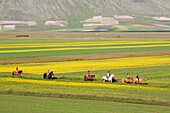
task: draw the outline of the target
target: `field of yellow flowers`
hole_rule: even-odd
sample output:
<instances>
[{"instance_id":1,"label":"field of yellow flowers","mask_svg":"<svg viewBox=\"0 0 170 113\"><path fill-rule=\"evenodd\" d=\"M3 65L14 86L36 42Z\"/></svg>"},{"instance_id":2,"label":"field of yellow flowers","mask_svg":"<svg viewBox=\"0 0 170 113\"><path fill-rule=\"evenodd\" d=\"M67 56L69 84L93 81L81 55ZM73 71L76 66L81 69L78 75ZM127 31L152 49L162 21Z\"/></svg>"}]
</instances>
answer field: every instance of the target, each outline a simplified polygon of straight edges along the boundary
<instances>
[{"instance_id":1,"label":"field of yellow flowers","mask_svg":"<svg viewBox=\"0 0 170 113\"><path fill-rule=\"evenodd\" d=\"M170 92L169 88L170 84L169 82L170 78L170 54L168 53L153 56L149 55L142 56L138 56L138 53L141 52L168 51L169 53L170 41L164 40L149 41L147 40L104 40L96 40L91 41L87 40L47 40L30 40L26 42L22 40L13 41L9 40L2 40L0 43L0 61L5 60L10 62L11 59L15 61L17 58L21 58L24 62L24 59L30 58L30 59L46 57L47 58L53 56L70 56L87 54L100 55L110 53L114 54L115 53L133 52L136 53L136 56L121 57L105 59L106 58L100 59L87 60L79 59L67 61L59 61L55 62L55 57L54 61L46 62L46 60L40 62L36 62L29 61L29 63L21 63L13 62L12 64L8 63L0 63L0 93L3 94L29 95L36 96L59 97L70 98L86 99L103 100L107 100L129 102L133 102L149 104L153 104L170 105ZM147 78L146 84L122 84L121 79L126 77L127 72L131 75L141 74L141 76L145 75ZM105 83L101 82L101 77L105 75L108 70L114 73L118 83ZM55 80L42 80L42 74L46 72L48 68L59 78ZM96 74L97 81L89 82L83 81L83 76L88 73L86 72L90 70L92 74ZM20 77L12 77L10 72L15 71L16 66L24 72Z\"/></svg>"},{"instance_id":2,"label":"field of yellow flowers","mask_svg":"<svg viewBox=\"0 0 170 113\"><path fill-rule=\"evenodd\" d=\"M74 61L56 62L35 63L16 64L12 64L0 65L0 68L1 72L12 72L17 67L18 67L24 71L24 73L35 74L43 74L48 69L52 70L57 74L62 73L81 72L89 70L94 70L92 71L100 70L104 70L119 69L128 68L143 67L162 66L166 65L170 65L170 56L166 55L168 56L159 56L141 57L122 58L111 59L97 60L92 60Z\"/></svg>"},{"instance_id":3,"label":"field of yellow flowers","mask_svg":"<svg viewBox=\"0 0 170 113\"><path fill-rule=\"evenodd\" d=\"M157 50L158 51L165 50L169 50L170 44L170 42L168 41L161 40L157 41L144 41L146 40L138 41L133 41L135 40L129 41L130 40L124 41L100 41L102 40L93 41L95 40L91 41L86 40L80 41L79 40L73 41L74 40L68 41L62 41L54 40L46 41L46 42L43 40L36 41L32 40L33 41L28 41L27 43L21 40L18 41L14 40L11 42L10 43L6 41L2 40L0 44L0 58L4 59L15 58L35 57L54 56L61 56L90 54L103 54L119 52L128 52L147 51L153 51Z\"/></svg>"}]
</instances>

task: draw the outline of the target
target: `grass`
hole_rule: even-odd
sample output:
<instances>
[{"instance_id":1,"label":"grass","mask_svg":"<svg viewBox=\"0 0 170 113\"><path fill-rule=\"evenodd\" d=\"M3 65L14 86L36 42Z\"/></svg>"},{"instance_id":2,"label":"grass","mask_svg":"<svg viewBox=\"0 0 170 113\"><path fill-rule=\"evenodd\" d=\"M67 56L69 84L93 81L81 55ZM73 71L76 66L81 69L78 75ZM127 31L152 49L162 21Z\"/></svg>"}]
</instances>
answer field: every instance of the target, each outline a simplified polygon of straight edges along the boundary
<instances>
[{"instance_id":1,"label":"grass","mask_svg":"<svg viewBox=\"0 0 170 113\"><path fill-rule=\"evenodd\" d=\"M2 41L0 42L1 46L0 51L0 57L1 59L14 58L21 58L36 57L65 56L79 55L96 54L104 54L113 53L128 52L155 51L162 51L162 50L166 51L170 50L170 42L168 41L161 41L163 40L152 42L154 41L144 41L140 40L134 41L111 41L113 40L107 41L99 41L85 40L87 41L81 40L77 41L63 40L50 40L46 41L42 40L36 40L30 39L29 41L25 40L8 40Z\"/></svg>"},{"instance_id":2,"label":"grass","mask_svg":"<svg viewBox=\"0 0 170 113\"><path fill-rule=\"evenodd\" d=\"M36 75L25 74L20 78L11 78L8 73L4 74L2 74L1 79L1 84L0 88L1 94L3 94L27 95L51 97L71 98L78 99L85 99L113 101L129 102L138 103L151 104L170 105L170 100L169 96L170 94L169 90L170 86L168 81L170 80L169 75L169 66L163 66L159 67L136 68L120 69L115 69L111 70L116 76L117 81L118 79L118 83L111 84L109 83L102 83L101 80L102 75L106 75L104 74L108 71L107 70L99 71L93 71L91 72L97 75L97 81L91 82L84 82L83 80L83 76L86 72L58 74L56 76L60 79L54 80L42 80L42 75ZM150 83L147 85L139 85L131 84L127 85L125 84L121 84L121 79L126 76L126 72L130 72L130 75L135 75L136 73L140 73L141 77L144 74L147 79L148 80L143 82L145 83Z\"/></svg>"},{"instance_id":3,"label":"grass","mask_svg":"<svg viewBox=\"0 0 170 113\"><path fill-rule=\"evenodd\" d=\"M52 113L61 112L65 112L70 113L74 111L74 113L86 112L97 113L102 113L100 112L108 113L112 112L121 113L125 111L127 112L136 113L137 110L139 112L137 113L156 112L161 112L168 113L170 109L168 108L170 107L162 106L157 106L155 109L155 106L149 105L130 104L126 103L121 103L105 101L84 100L70 99L55 98L41 97L19 96L12 95L0 95L0 100L2 104L0 107L0 111L4 113L10 113L8 112L19 113L24 113L22 112L28 113L33 112L37 113L48 112Z\"/></svg>"},{"instance_id":4,"label":"grass","mask_svg":"<svg viewBox=\"0 0 170 113\"><path fill-rule=\"evenodd\" d=\"M30 38L16 38L15 35L19 33L6 33L0 33L0 78L0 102L5 104L0 107L0 111L5 112L33 112L31 111L40 112L44 111L49 112L116 112L120 113L125 112L161 112L165 113L169 111L170 101L169 81L170 77L169 71L170 67L169 57L170 53L168 33L154 34L150 33L144 34L146 33L120 33L88 33L90 34L82 33L57 33L51 32L47 37L47 33L30 33ZM126 77L127 72L132 76L138 74L147 78L146 84L122 84L121 79ZM119 83L105 83L101 82L101 78L105 75L109 69L115 76ZM42 80L42 72L43 74L50 65L50 69L54 71L55 76L59 78L55 80ZM17 65L23 69L24 73L20 78L16 77L11 77L11 72ZM87 70L96 75L96 81L83 81L83 77L87 72ZM61 49L66 49L72 49L70 50L42 50L45 49ZM41 50L36 52L29 51L36 49ZM124 63L125 59L129 59L129 63ZM15 105L19 105L22 104L18 110ZM146 64L151 62L157 65ZM21 52L21 50L29 50L26 52ZM78 63L82 65L74 66ZM118 63L112 66L110 64ZM81 49L73 50L76 48L80 48ZM10 53L3 53L3 51L8 52ZM85 65L87 61L89 65ZM123 68L119 65L123 64ZM132 67L127 66L129 65L133 65ZM115 66L120 66L119 69ZM104 63L108 62L108 65ZM135 65L136 62L139 65Z\"/></svg>"}]
</instances>

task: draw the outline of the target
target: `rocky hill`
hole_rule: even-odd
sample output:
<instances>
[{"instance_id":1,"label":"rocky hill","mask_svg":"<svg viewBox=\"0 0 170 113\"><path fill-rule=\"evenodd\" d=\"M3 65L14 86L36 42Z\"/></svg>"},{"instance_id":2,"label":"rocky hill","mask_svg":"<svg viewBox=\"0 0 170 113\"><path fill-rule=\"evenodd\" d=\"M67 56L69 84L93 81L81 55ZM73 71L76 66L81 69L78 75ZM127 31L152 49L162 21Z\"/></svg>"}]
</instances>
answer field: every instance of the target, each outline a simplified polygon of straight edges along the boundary
<instances>
[{"instance_id":1,"label":"rocky hill","mask_svg":"<svg viewBox=\"0 0 170 113\"><path fill-rule=\"evenodd\" d=\"M86 19L98 15L107 16L111 16L121 14L134 15L155 16L170 16L170 12L169 14L170 8L170 0L1 0L0 3L0 20L52 20L62 20L73 21Z\"/></svg>"}]
</instances>

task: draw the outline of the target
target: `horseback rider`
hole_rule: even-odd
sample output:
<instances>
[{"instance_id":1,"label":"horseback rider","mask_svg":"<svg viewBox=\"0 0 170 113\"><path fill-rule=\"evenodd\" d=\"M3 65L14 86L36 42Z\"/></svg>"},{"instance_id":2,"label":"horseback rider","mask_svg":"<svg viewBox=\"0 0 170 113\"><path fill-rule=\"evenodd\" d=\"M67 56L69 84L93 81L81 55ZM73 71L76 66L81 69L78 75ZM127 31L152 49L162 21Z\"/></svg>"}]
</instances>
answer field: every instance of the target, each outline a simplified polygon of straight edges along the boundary
<instances>
[{"instance_id":1,"label":"horseback rider","mask_svg":"<svg viewBox=\"0 0 170 113\"><path fill-rule=\"evenodd\" d=\"M111 75L109 70L106 75L107 80L109 80L110 75Z\"/></svg>"},{"instance_id":2,"label":"horseback rider","mask_svg":"<svg viewBox=\"0 0 170 113\"><path fill-rule=\"evenodd\" d=\"M87 76L88 74L88 79L90 79L90 75L91 75L90 71L88 69L88 73Z\"/></svg>"},{"instance_id":3,"label":"horseback rider","mask_svg":"<svg viewBox=\"0 0 170 113\"><path fill-rule=\"evenodd\" d=\"M49 68L47 71L47 78L49 76L50 72Z\"/></svg>"},{"instance_id":4,"label":"horseback rider","mask_svg":"<svg viewBox=\"0 0 170 113\"><path fill-rule=\"evenodd\" d=\"M16 74L18 77L18 73L19 69L20 68L16 67Z\"/></svg>"},{"instance_id":5,"label":"horseback rider","mask_svg":"<svg viewBox=\"0 0 170 113\"><path fill-rule=\"evenodd\" d=\"M130 78L129 73L127 73L127 80L130 81L130 80L131 76Z\"/></svg>"},{"instance_id":6,"label":"horseback rider","mask_svg":"<svg viewBox=\"0 0 170 113\"><path fill-rule=\"evenodd\" d=\"M139 76L137 73L136 80L138 80L138 83L140 78Z\"/></svg>"}]
</instances>

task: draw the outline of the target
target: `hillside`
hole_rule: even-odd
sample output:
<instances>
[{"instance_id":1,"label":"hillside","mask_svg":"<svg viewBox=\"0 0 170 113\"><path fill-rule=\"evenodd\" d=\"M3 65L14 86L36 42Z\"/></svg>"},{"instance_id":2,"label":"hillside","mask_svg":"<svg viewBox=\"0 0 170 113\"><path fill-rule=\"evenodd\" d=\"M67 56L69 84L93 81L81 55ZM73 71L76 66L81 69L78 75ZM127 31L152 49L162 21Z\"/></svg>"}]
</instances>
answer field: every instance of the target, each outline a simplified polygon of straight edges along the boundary
<instances>
[{"instance_id":1,"label":"hillside","mask_svg":"<svg viewBox=\"0 0 170 113\"><path fill-rule=\"evenodd\" d=\"M4 23L3 21L20 21L17 23L26 23L23 21L27 21L35 23L36 22L39 26L39 28L43 28L44 22L49 21L48 23L53 24L60 27L64 26L65 27L79 27L79 28L83 26L82 20L83 21L92 18L95 16L110 17L111 16L110 21L112 17L120 17L114 15L126 15L122 18L129 16L133 18L134 17L136 18L132 21L127 20L123 21L118 19L121 25L122 26L116 26L116 29L112 29L115 31L132 31L138 29L143 31L148 29L155 30L170 30L170 26L169 20L167 23L158 21L154 22L156 17L156 20L161 20L163 18L170 20L170 12L169 14L170 8L170 1L168 0L113 0L1 0L0 3L0 24ZM8 23L9 22L5 22L7 25ZM101 26L100 24L96 26ZM5 29L5 26L2 28ZM1 25L0 29L2 29Z\"/></svg>"},{"instance_id":2,"label":"hillside","mask_svg":"<svg viewBox=\"0 0 170 113\"><path fill-rule=\"evenodd\" d=\"M118 14L138 15L153 16L170 16L169 9L170 11L170 1L168 0L117 0L1 0L0 3L0 20L60 20L58 19L67 20L79 20L89 18L96 15L111 16Z\"/></svg>"}]
</instances>

